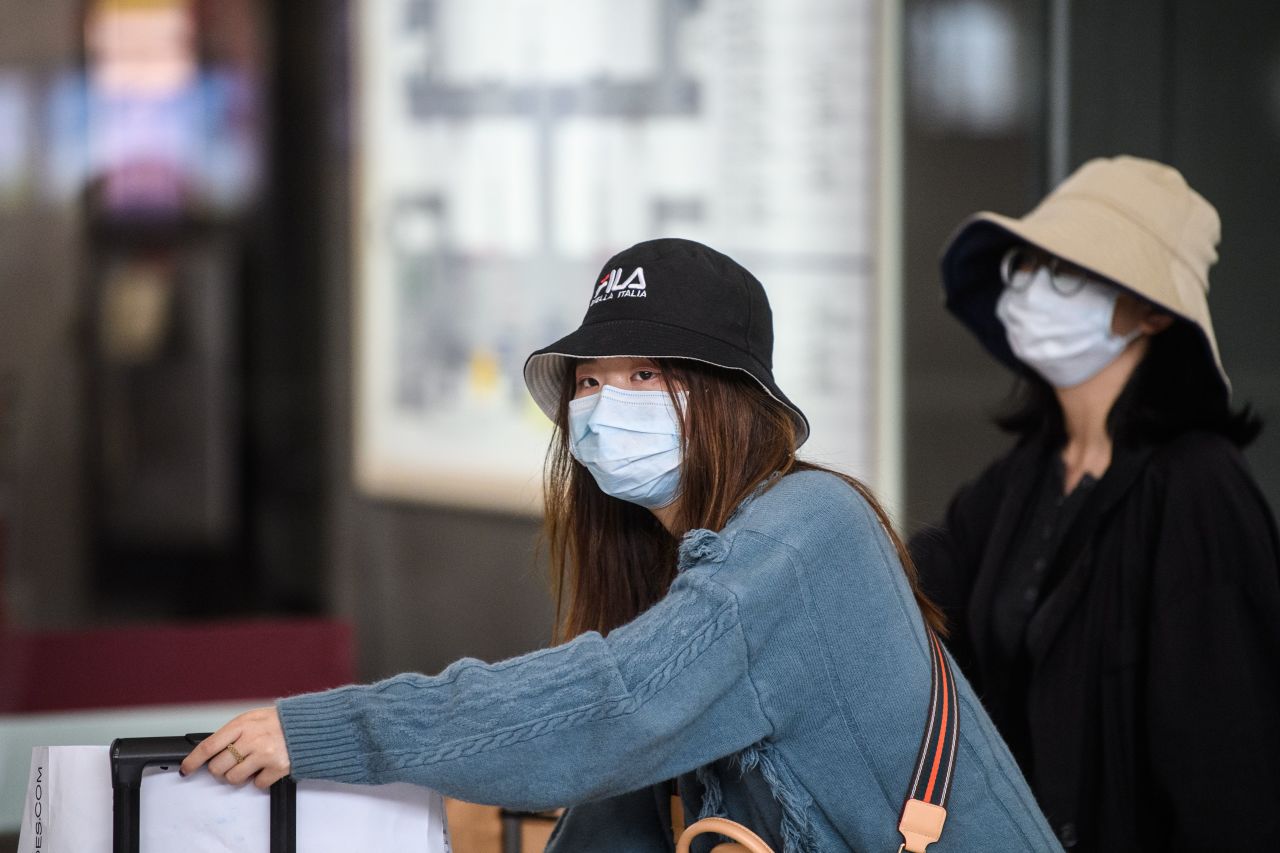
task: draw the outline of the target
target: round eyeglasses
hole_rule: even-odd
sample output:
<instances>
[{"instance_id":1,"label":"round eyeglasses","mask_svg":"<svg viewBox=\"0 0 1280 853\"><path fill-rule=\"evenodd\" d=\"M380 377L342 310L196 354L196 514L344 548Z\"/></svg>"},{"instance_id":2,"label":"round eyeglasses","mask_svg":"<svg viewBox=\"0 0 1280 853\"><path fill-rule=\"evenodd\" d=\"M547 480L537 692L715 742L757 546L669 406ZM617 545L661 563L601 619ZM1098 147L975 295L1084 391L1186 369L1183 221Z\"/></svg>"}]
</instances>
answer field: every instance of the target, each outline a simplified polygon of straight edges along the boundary
<instances>
[{"instance_id":1,"label":"round eyeglasses","mask_svg":"<svg viewBox=\"0 0 1280 853\"><path fill-rule=\"evenodd\" d=\"M1041 268L1048 269L1050 284L1058 294L1069 297L1079 293L1094 276L1077 266L1032 246L1020 245L1006 251L1000 262L1000 273L1003 284L1010 289L1020 292L1029 287L1035 271ZM1027 273L1022 276L1015 280L1015 273Z\"/></svg>"}]
</instances>

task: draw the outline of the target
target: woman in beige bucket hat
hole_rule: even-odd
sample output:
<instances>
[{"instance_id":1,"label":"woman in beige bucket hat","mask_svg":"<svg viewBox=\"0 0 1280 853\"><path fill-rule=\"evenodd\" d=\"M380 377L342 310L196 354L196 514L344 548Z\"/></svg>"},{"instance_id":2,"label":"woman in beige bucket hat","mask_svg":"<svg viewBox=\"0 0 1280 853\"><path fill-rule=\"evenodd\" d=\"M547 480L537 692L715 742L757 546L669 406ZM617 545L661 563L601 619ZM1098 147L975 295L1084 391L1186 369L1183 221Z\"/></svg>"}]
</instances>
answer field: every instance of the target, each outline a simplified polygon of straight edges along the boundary
<instances>
[{"instance_id":1,"label":"woman in beige bucket hat","mask_svg":"<svg viewBox=\"0 0 1280 853\"><path fill-rule=\"evenodd\" d=\"M1230 385L1218 352L1207 303L1208 269L1216 260L1220 224L1215 209L1168 166L1132 157L1090 160L1020 220L984 211L962 223L941 260L948 308L1020 379L1015 408L999 424L1019 437L1016 446L955 495L943 524L918 535L910 545L926 591L950 619L950 647L1001 729L1065 847L1076 851L1207 850L1280 839L1280 789L1274 781L1280 750L1280 541L1272 514L1239 452L1261 429L1256 416L1230 408Z\"/></svg>"}]
</instances>

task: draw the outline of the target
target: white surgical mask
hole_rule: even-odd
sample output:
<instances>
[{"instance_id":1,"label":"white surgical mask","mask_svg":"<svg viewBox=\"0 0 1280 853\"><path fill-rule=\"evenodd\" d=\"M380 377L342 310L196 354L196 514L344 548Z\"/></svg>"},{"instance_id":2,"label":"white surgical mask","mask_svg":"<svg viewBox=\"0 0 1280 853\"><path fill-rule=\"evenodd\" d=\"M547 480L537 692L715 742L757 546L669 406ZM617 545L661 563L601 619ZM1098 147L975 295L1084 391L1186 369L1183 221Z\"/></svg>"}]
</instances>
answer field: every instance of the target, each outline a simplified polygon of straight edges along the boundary
<instances>
[{"instance_id":1,"label":"white surgical mask","mask_svg":"<svg viewBox=\"0 0 1280 853\"><path fill-rule=\"evenodd\" d=\"M1069 388L1087 381L1113 362L1142 331L1136 328L1125 335L1113 334L1111 326L1119 290L1113 286L1087 278L1075 282L1068 296L1053 285L1050 268L1042 265L1029 270L1012 270L1009 283L997 301L996 312L1005 327L1008 342L1015 355L1056 388Z\"/></svg>"},{"instance_id":2,"label":"white surgical mask","mask_svg":"<svg viewBox=\"0 0 1280 853\"><path fill-rule=\"evenodd\" d=\"M628 391L606 385L596 394L571 400L568 413L570 450L573 456L589 470L601 490L614 497L652 509L670 505L678 497L681 459L680 416L667 391ZM682 409L685 404L685 395L682 391L679 395Z\"/></svg>"}]
</instances>

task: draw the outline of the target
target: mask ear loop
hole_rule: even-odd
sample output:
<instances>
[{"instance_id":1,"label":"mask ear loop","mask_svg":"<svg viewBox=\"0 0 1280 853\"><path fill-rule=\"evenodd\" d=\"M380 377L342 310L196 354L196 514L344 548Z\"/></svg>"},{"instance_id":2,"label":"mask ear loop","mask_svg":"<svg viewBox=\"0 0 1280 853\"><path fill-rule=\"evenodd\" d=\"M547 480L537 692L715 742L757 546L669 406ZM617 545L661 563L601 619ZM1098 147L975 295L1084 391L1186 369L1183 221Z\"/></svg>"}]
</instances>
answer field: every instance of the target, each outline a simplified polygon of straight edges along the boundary
<instances>
[{"instance_id":1,"label":"mask ear loop","mask_svg":"<svg viewBox=\"0 0 1280 853\"><path fill-rule=\"evenodd\" d=\"M1092 283L1105 287L1112 291L1110 295L1111 305L1111 312L1106 331L1109 338L1122 340L1126 346L1133 341L1147 333L1143 329L1140 321L1129 332L1119 333L1112 331L1112 325L1120 296L1125 295L1128 291L1109 282L1104 282L1088 279L1085 284Z\"/></svg>"}]
</instances>

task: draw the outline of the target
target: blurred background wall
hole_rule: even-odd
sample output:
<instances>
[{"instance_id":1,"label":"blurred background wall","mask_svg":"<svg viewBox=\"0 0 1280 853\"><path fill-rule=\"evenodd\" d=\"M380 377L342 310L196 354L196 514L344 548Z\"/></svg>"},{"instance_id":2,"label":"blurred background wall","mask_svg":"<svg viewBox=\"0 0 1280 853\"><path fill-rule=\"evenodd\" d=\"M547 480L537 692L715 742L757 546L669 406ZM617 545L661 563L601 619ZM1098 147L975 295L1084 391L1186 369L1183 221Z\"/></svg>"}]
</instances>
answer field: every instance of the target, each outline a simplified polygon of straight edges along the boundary
<instances>
[{"instance_id":1,"label":"blurred background wall","mask_svg":"<svg viewBox=\"0 0 1280 853\"><path fill-rule=\"evenodd\" d=\"M3 12L12 25L0 29L1 88L5 101L3 125L4 186L0 193L0 385L0 505L4 520L3 557L6 618L69 622L84 618L88 610L83 489L79 423L82 416L75 351L77 292L78 211L74 205L38 198L32 154L44 136L39 128L36 92L72 64L80 49L75 25L76 3L47 4L7 3Z\"/></svg>"},{"instance_id":2,"label":"blurred background wall","mask_svg":"<svg viewBox=\"0 0 1280 853\"><path fill-rule=\"evenodd\" d=\"M182 50L159 58L131 56L127 32L120 63L159 62L168 72L121 84L92 46L93 4L56 0L0 0L0 325L0 592L10 630L163 620L329 612L354 620L363 679L407 669L432 671L461 655L497 658L537 646L549 638L550 615L533 519L366 496L353 482L353 155L361 142L352 123L352 7L342 0L180 3L140 0L124 7L181 12L154 25ZM904 491L899 519L909 530L939 518L954 488L977 473L1007 442L988 422L1011 381L942 310L936 259L950 231L972 210L1022 214L1065 172L1089 157L1125 151L1176 165L1223 214L1223 239L1210 302L1238 402L1250 401L1274 422L1248 456L1274 507L1280 504L1280 342L1272 283L1280 258L1273 204L1280 191L1280 7L1261 1L1134 0L1121 4L1090 0L908 0L901 6ZM165 132L216 140L196 161L165 157ZM95 131L75 121L96 103L103 111L103 159L94 161L82 148ZM183 125L182 96L204 103L200 125ZM111 160L116 150L150 150L159 160Z\"/></svg>"}]
</instances>

